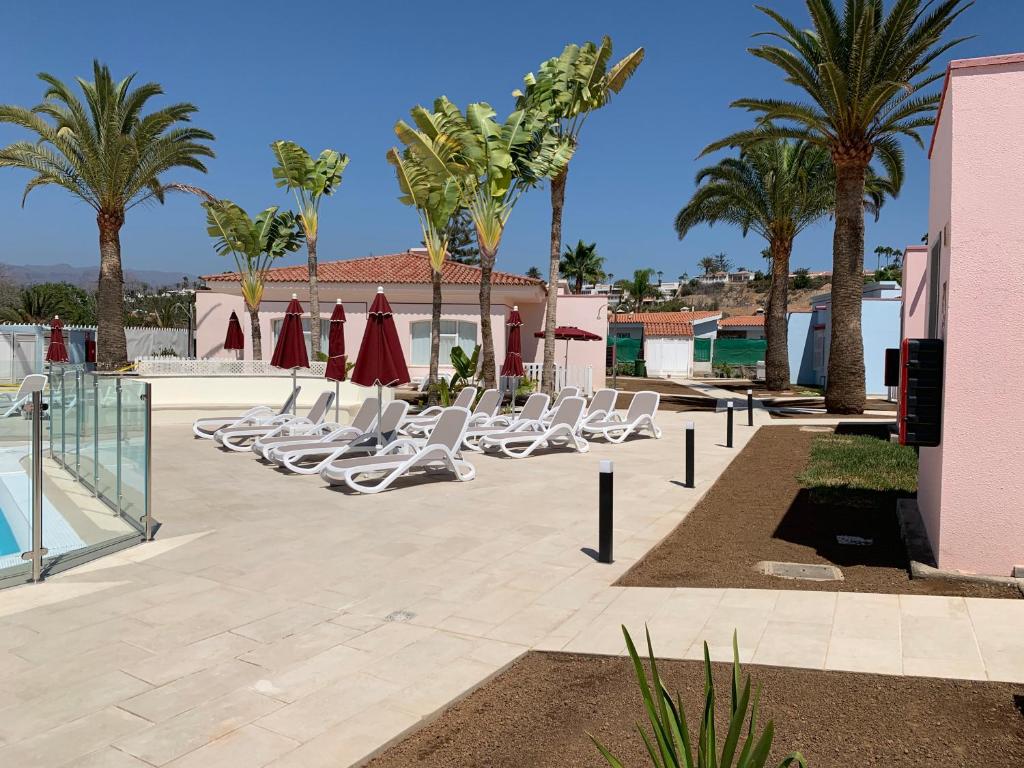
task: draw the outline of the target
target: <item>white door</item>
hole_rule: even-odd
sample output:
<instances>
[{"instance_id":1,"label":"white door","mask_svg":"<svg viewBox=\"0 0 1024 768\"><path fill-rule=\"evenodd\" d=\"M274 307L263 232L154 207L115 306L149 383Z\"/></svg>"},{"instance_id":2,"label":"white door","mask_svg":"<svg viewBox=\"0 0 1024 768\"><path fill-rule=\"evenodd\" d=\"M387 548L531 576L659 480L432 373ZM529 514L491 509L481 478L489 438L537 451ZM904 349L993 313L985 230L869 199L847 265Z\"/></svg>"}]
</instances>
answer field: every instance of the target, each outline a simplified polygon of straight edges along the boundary
<instances>
[{"instance_id":1,"label":"white door","mask_svg":"<svg viewBox=\"0 0 1024 768\"><path fill-rule=\"evenodd\" d=\"M670 376L689 376L692 368L692 339L683 337L659 337L647 339L645 345L645 355L647 362L648 372L653 375Z\"/></svg>"}]
</instances>

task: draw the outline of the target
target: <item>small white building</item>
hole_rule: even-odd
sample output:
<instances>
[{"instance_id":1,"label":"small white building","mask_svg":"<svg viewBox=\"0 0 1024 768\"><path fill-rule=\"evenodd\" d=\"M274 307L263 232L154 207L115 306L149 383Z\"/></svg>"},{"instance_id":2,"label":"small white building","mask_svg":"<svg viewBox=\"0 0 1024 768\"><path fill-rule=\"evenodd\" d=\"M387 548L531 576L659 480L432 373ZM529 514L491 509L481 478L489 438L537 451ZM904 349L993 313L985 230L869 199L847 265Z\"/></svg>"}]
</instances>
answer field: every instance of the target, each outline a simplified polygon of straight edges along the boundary
<instances>
[{"instance_id":1,"label":"small white building","mask_svg":"<svg viewBox=\"0 0 1024 768\"><path fill-rule=\"evenodd\" d=\"M728 278L728 283L740 283L740 284L752 281L755 279L755 274L752 272L744 269L729 273Z\"/></svg>"},{"instance_id":2,"label":"small white building","mask_svg":"<svg viewBox=\"0 0 1024 768\"><path fill-rule=\"evenodd\" d=\"M648 373L653 376L676 377L688 377L693 375L694 365L694 338L716 338L718 331L718 322L722 314L714 311L685 311L681 312L657 312L623 313L611 315L609 319L609 337L613 339L623 339L627 338L641 340Z\"/></svg>"}]
</instances>

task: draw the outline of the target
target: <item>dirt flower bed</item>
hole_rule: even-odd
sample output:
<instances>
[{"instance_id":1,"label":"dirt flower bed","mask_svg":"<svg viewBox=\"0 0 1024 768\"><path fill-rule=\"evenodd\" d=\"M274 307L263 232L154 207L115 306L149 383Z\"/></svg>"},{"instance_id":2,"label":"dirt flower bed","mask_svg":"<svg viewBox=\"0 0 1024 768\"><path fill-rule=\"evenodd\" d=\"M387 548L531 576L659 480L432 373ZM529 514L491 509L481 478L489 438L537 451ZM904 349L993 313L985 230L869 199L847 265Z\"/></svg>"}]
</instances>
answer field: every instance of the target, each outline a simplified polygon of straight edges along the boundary
<instances>
[{"instance_id":1,"label":"dirt flower bed","mask_svg":"<svg viewBox=\"0 0 1024 768\"><path fill-rule=\"evenodd\" d=\"M763 687L759 721L774 720L775 734L770 767L794 749L801 751L812 768L884 767L889 768L949 768L956 767L1019 768L1024 764L1024 720L1013 697L1024 694L1024 685L882 676L746 665L743 672ZM566 768L606 766L587 734L592 734L629 768L642 768L651 764L634 723L646 721L634 674L627 658L529 652L506 671L370 762L371 768L485 768ZM663 661L657 664L670 692L680 694L692 728L699 722L704 698L702 663L687 661ZM715 664L720 736L725 733L730 666Z\"/></svg>"},{"instance_id":2,"label":"dirt flower bed","mask_svg":"<svg viewBox=\"0 0 1024 768\"><path fill-rule=\"evenodd\" d=\"M1021 598L1018 588L949 580L910 580L907 556L899 534L895 505L899 492L891 484L883 489L805 488L797 478L808 469L812 444L822 433L789 426L762 427L683 522L618 581L619 586L760 588ZM844 581L791 580L762 574L754 568L759 561L836 565L842 570ZM863 471L863 463L849 469Z\"/></svg>"}]
</instances>

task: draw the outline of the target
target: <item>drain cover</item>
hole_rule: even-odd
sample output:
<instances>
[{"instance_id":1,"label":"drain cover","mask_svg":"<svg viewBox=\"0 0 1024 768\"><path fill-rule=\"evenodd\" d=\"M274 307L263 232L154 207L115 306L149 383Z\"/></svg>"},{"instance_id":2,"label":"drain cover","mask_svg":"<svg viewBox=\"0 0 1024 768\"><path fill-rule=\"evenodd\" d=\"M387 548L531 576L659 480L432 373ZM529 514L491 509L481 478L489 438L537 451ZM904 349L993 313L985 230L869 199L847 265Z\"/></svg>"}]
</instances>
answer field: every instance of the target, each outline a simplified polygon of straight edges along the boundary
<instances>
[{"instance_id":1,"label":"drain cover","mask_svg":"<svg viewBox=\"0 0 1024 768\"><path fill-rule=\"evenodd\" d=\"M841 571L838 567L830 565L793 563L770 561L762 561L755 564L755 569L764 574L781 578L820 581L838 581L844 579Z\"/></svg>"},{"instance_id":2,"label":"drain cover","mask_svg":"<svg viewBox=\"0 0 1024 768\"><path fill-rule=\"evenodd\" d=\"M384 621L389 622L406 622L416 617L416 614L407 610L398 610L390 613L384 617Z\"/></svg>"}]
</instances>

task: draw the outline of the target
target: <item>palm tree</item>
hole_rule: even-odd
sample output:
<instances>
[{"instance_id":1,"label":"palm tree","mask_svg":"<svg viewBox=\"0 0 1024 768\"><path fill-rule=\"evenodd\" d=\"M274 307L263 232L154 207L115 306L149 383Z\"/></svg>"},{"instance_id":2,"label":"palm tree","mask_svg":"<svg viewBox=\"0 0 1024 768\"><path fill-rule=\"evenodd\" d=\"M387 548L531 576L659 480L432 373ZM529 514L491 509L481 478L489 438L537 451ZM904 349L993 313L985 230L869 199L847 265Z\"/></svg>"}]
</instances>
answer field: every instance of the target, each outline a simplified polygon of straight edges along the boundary
<instances>
[{"instance_id":1,"label":"palm tree","mask_svg":"<svg viewBox=\"0 0 1024 768\"><path fill-rule=\"evenodd\" d=\"M317 256L319 209L323 197L333 195L340 185L343 173L349 162L348 156L331 149L324 149L316 159L294 142L280 140L273 143L271 147L277 161L272 173L278 187L283 187L294 193L299 213L297 217L305 236L308 260L311 347L314 359L319 356L321 343L321 323L318 291Z\"/></svg>"},{"instance_id":2,"label":"palm tree","mask_svg":"<svg viewBox=\"0 0 1024 768\"><path fill-rule=\"evenodd\" d=\"M406 147L401 153L394 147L387 152L387 159L394 167L401 192L400 201L416 208L431 269L432 296L431 341L428 380L428 403L433 404L439 401L438 378L442 305L442 273L456 220L461 216L464 192L460 180L470 173L461 144L451 138L453 134L443 111L431 112L422 107L415 107L410 113L419 131L400 120L395 126L395 134Z\"/></svg>"},{"instance_id":3,"label":"palm tree","mask_svg":"<svg viewBox=\"0 0 1024 768\"><path fill-rule=\"evenodd\" d=\"M13 303L0 309L0 321L15 323L44 324L50 322L55 315L59 315L67 325L91 325L95 319L95 303L94 296L81 288L67 283L41 283L21 289L17 294Z\"/></svg>"},{"instance_id":4,"label":"palm tree","mask_svg":"<svg viewBox=\"0 0 1024 768\"><path fill-rule=\"evenodd\" d=\"M525 90L513 92L517 99L517 108L538 110L543 113L554 135L573 149L577 146L580 132L588 115L606 105L614 94L619 93L644 59L644 48L638 48L610 67L613 41L605 35L599 45L589 41L581 46L572 44L566 46L560 56L548 60L541 64L537 74L529 73L524 78ZM556 326L558 273L562 240L562 218L568 169L568 163L563 172L551 177L551 217L549 276L547 296L542 384L545 393L553 394L555 367L554 331Z\"/></svg>"},{"instance_id":5,"label":"palm tree","mask_svg":"<svg viewBox=\"0 0 1024 768\"><path fill-rule=\"evenodd\" d=\"M707 256L702 258L701 258L698 264L703 271L705 276L709 276L718 271L718 259L714 256Z\"/></svg>"},{"instance_id":6,"label":"palm tree","mask_svg":"<svg viewBox=\"0 0 1024 768\"><path fill-rule=\"evenodd\" d=\"M95 60L92 81L77 79L85 103L64 82L45 72L38 76L46 85L42 103L32 109L6 105L0 107L0 123L15 124L35 134L34 140L17 142L0 149L0 166L27 169L35 174L25 187L22 202L34 188L57 184L95 209L99 234L100 265L98 288L98 317L97 364L100 369L117 369L128 359L124 329L123 284L120 237L128 209L153 200L163 203L166 190L191 188L162 182L163 174L181 167L206 172L202 159L215 155L206 143L214 138L210 132L186 125L198 108L188 103L171 104L144 115L147 102L164 92L159 84L148 83L132 89L133 74L115 83L108 68Z\"/></svg>"},{"instance_id":7,"label":"palm tree","mask_svg":"<svg viewBox=\"0 0 1024 768\"><path fill-rule=\"evenodd\" d=\"M620 304L625 304L636 312L642 311L646 299L654 299L660 295L656 286L652 281L655 270L647 268L634 271L632 280L622 280L618 282L623 292L623 300Z\"/></svg>"},{"instance_id":8,"label":"palm tree","mask_svg":"<svg viewBox=\"0 0 1024 768\"><path fill-rule=\"evenodd\" d=\"M575 247L566 246L559 268L559 273L568 279L574 280L574 293L581 294L584 282L595 283L604 279L605 275L603 268L604 259L596 253L596 243L586 244L580 239Z\"/></svg>"},{"instance_id":9,"label":"palm tree","mask_svg":"<svg viewBox=\"0 0 1024 768\"><path fill-rule=\"evenodd\" d=\"M747 98L732 104L759 113L761 123L770 125L767 135L773 138L791 137L827 148L834 164L836 209L833 248L832 325L825 405L830 413L861 413L865 403L865 378L861 323L864 247L864 197L867 169L876 156L897 192L902 184L905 157L898 137L907 136L923 147L920 130L933 125L940 94L921 92L943 76L930 70L933 61L965 38L943 40L953 21L972 4L967 0L896 0L886 15L883 0L847 1L841 13L834 0L805 0L814 29L806 30L770 8L759 8L779 26L769 34L783 45L766 44L750 52L782 69L787 81L806 92L808 101ZM708 147L743 146L766 138L765 130L757 129L738 133Z\"/></svg>"},{"instance_id":10,"label":"palm tree","mask_svg":"<svg viewBox=\"0 0 1024 768\"><path fill-rule=\"evenodd\" d=\"M542 279L542 274L539 268L535 266L530 266L526 272L526 276L535 279Z\"/></svg>"},{"instance_id":11,"label":"palm tree","mask_svg":"<svg viewBox=\"0 0 1024 768\"><path fill-rule=\"evenodd\" d=\"M805 228L829 213L833 209L834 187L831 178L831 163L827 152L820 147L802 142L775 140L754 144L737 158L725 158L715 165L700 170L696 177L697 191L676 217L675 226L680 240L697 225L723 222L738 226L744 236L752 230L767 240L772 267L772 276L766 321L766 386L772 390L782 390L790 383L788 358L787 317L789 263L794 239ZM707 256L700 265L706 269L704 261L717 268L717 258Z\"/></svg>"},{"instance_id":12,"label":"palm tree","mask_svg":"<svg viewBox=\"0 0 1024 768\"><path fill-rule=\"evenodd\" d=\"M221 256L233 256L239 276L241 292L250 316L254 360L262 360L262 340L258 314L264 291L266 273L274 260L299 249L303 239L303 233L295 215L291 212L280 212L276 206L269 207L252 218L239 206L228 200L213 200L202 203L207 215L207 232L215 241L215 248Z\"/></svg>"}]
</instances>

